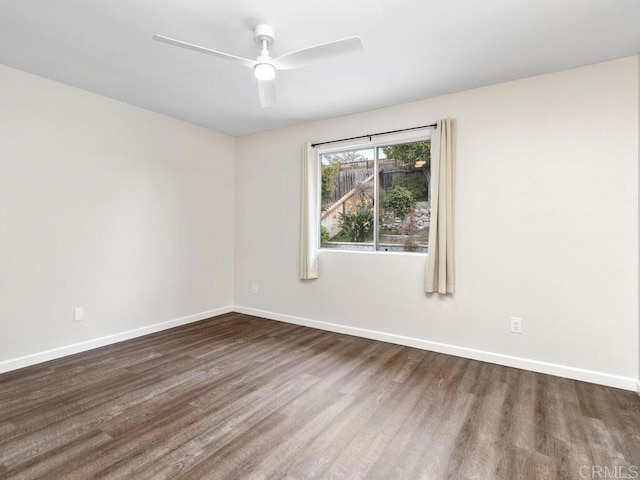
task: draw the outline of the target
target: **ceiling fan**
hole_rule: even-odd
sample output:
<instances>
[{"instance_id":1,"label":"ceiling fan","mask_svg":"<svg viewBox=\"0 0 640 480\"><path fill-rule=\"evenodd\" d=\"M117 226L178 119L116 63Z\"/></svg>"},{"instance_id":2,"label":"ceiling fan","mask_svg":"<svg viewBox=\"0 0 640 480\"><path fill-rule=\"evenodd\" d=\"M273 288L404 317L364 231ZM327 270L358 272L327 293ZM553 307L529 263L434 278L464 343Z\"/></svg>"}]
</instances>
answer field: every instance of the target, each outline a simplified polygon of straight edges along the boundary
<instances>
[{"instance_id":1,"label":"ceiling fan","mask_svg":"<svg viewBox=\"0 0 640 480\"><path fill-rule=\"evenodd\" d=\"M258 81L258 87L261 106L265 108L274 105L276 101L275 79L276 71L294 69L334 60L362 53L363 47L361 39L357 36L347 38L310 47L299 50L274 58L270 56L268 49L274 42L274 30L270 25L260 24L254 28L254 39L261 47L261 51L255 60L240 57L160 35L153 35L152 38L157 41L211 55L231 61L252 69Z\"/></svg>"}]
</instances>

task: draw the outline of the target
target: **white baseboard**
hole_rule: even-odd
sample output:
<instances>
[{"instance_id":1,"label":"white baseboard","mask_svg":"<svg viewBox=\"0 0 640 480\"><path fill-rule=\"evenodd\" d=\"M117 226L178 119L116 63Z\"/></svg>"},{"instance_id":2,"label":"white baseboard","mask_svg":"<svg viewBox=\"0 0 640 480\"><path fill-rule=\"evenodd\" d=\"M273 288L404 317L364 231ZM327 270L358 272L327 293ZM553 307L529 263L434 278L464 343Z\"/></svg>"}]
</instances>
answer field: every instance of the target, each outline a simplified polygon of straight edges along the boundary
<instances>
[{"instance_id":1,"label":"white baseboard","mask_svg":"<svg viewBox=\"0 0 640 480\"><path fill-rule=\"evenodd\" d=\"M175 319L139 328L73 344L0 362L0 373L6 372L85 351L119 342L153 333L205 319L234 311L232 305L220 308L211 310Z\"/></svg>"},{"instance_id":2,"label":"white baseboard","mask_svg":"<svg viewBox=\"0 0 640 480\"><path fill-rule=\"evenodd\" d=\"M372 330L325 322L250 308L236 306L232 309L237 312L279 321L340 333L392 343L492 363L577 380L634 391L640 392L640 381L634 378L615 375L518 357L430 341Z\"/></svg>"},{"instance_id":3,"label":"white baseboard","mask_svg":"<svg viewBox=\"0 0 640 480\"><path fill-rule=\"evenodd\" d=\"M393 334L309 319L262 310L237 306L227 306L151 325L94 339L0 362L0 373L6 372L119 342L231 312L237 312L309 327L402 345L517 368L634 391L640 395L640 380L637 379L517 357Z\"/></svg>"}]
</instances>

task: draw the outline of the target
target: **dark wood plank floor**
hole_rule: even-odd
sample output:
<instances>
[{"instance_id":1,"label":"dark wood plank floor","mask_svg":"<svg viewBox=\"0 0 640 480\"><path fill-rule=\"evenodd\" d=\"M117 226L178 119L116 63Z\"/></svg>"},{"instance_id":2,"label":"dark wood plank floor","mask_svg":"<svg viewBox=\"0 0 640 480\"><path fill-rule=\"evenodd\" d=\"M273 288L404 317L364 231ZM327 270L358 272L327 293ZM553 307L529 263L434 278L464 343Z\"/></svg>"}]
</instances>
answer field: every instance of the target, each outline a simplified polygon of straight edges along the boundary
<instances>
[{"instance_id":1,"label":"dark wood plank floor","mask_svg":"<svg viewBox=\"0 0 640 480\"><path fill-rule=\"evenodd\" d=\"M352 479L383 480L416 479L496 480L626 478L640 467L640 399L635 393L384 343L281 323L239 314L231 314L0 375L0 478L5 479L234 479ZM594 474L607 471L628 476L599 477Z\"/></svg>"}]
</instances>

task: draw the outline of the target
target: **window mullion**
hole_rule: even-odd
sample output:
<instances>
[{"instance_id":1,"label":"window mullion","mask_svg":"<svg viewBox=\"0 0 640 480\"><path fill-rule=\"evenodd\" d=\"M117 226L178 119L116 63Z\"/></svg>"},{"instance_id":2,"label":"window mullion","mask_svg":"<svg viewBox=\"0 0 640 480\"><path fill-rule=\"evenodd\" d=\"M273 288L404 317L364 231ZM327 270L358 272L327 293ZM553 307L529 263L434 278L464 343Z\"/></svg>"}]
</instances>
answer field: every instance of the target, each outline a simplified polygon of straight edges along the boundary
<instances>
[{"instance_id":1,"label":"window mullion","mask_svg":"<svg viewBox=\"0 0 640 480\"><path fill-rule=\"evenodd\" d=\"M373 237L374 243L373 250L378 252L379 238L379 195L378 197L379 189L379 177L378 154L378 149L376 145L374 148L374 213L374 233Z\"/></svg>"}]
</instances>

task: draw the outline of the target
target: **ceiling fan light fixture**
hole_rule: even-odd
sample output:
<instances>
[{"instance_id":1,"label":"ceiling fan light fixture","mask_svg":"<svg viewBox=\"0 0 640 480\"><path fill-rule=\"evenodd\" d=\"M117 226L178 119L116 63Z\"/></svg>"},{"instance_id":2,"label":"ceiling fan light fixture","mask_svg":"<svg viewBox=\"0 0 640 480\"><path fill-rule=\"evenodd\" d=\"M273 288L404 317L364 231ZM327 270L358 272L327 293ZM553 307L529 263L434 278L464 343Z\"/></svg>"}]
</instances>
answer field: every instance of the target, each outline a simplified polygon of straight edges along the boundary
<instances>
[{"instance_id":1,"label":"ceiling fan light fixture","mask_svg":"<svg viewBox=\"0 0 640 480\"><path fill-rule=\"evenodd\" d=\"M254 73L255 77L259 80L267 81L274 80L276 72L275 68L272 64L266 63L258 63L254 68Z\"/></svg>"},{"instance_id":2,"label":"ceiling fan light fixture","mask_svg":"<svg viewBox=\"0 0 640 480\"><path fill-rule=\"evenodd\" d=\"M295 51L273 58L269 55L269 46L274 43L274 30L270 25L260 24L254 28L254 39L261 48L260 52L255 60L249 59L160 35L152 35L153 40L221 58L252 69L257 80L261 108L273 106L276 100L275 83L276 71L291 70L363 53L363 47L361 39L356 36L321 44Z\"/></svg>"}]
</instances>

